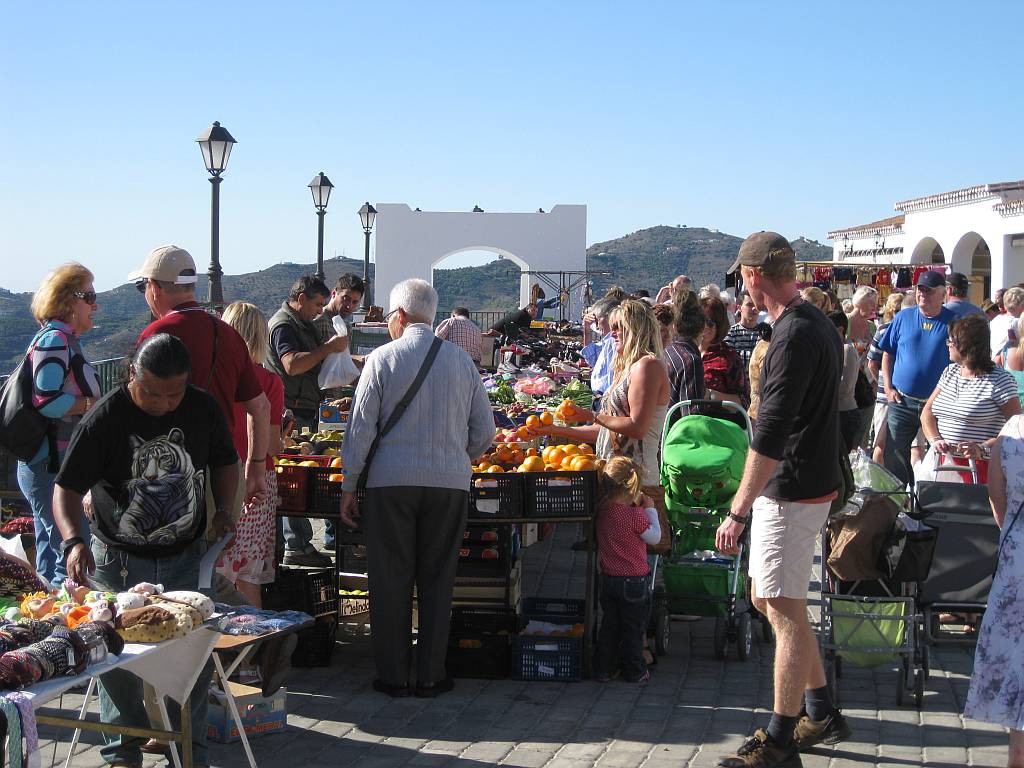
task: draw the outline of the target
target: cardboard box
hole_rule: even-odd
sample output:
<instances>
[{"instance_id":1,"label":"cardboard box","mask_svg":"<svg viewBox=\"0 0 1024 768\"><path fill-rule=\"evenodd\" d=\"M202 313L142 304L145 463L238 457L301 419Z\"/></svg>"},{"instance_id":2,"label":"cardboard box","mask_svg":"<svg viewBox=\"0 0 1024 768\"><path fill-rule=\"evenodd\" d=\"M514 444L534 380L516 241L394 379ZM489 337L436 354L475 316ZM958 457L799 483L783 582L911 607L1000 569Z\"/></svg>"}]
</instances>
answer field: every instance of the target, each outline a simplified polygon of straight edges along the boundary
<instances>
[{"instance_id":1,"label":"cardboard box","mask_svg":"<svg viewBox=\"0 0 1024 768\"><path fill-rule=\"evenodd\" d=\"M362 590L368 592L368 578L366 574L356 573L338 573L339 599L339 619L350 622L356 619L368 617L369 611L369 595L357 597L341 593L346 590Z\"/></svg>"},{"instance_id":2,"label":"cardboard box","mask_svg":"<svg viewBox=\"0 0 1024 768\"><path fill-rule=\"evenodd\" d=\"M284 731L287 724L287 690L282 688L269 698L262 697L260 689L230 681L229 686L239 712L246 734L249 739L266 734ZM208 705L207 726L207 735L210 740L222 743L230 743L240 740L238 728L233 719L224 693L218 690L210 689L211 700Z\"/></svg>"}]
</instances>

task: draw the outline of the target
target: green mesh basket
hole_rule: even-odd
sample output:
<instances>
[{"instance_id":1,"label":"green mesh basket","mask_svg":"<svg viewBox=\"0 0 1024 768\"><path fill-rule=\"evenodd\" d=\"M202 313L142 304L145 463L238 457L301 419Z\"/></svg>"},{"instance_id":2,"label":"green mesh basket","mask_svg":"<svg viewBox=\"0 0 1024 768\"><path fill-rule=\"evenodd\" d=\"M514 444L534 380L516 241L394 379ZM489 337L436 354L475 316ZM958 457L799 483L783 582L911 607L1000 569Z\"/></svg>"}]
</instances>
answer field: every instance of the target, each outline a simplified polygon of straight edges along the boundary
<instances>
[{"instance_id":1,"label":"green mesh basket","mask_svg":"<svg viewBox=\"0 0 1024 768\"><path fill-rule=\"evenodd\" d=\"M906 629L906 619L907 601L848 599L832 597L831 602L833 643L844 649L836 651L838 655L860 667L870 668L893 662L900 657L897 651L903 646Z\"/></svg>"}]
</instances>

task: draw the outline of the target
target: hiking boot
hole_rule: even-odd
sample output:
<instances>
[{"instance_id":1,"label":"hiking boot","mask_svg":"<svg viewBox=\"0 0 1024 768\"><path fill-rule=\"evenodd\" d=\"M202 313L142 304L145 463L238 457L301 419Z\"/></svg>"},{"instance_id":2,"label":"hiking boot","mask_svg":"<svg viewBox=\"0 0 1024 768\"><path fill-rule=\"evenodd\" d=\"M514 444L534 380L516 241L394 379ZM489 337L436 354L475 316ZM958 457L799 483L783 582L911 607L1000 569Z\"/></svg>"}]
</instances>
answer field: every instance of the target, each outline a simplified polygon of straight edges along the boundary
<instances>
[{"instance_id":1,"label":"hiking boot","mask_svg":"<svg viewBox=\"0 0 1024 768\"><path fill-rule=\"evenodd\" d=\"M719 759L718 765L727 768L802 768L802 763L795 741L784 747L775 744L764 729L758 729L753 736L747 739L740 747L735 755L724 756Z\"/></svg>"},{"instance_id":2,"label":"hiking boot","mask_svg":"<svg viewBox=\"0 0 1024 768\"><path fill-rule=\"evenodd\" d=\"M852 732L846 720L837 708L828 717L821 721L813 721L806 715L800 718L795 728L793 739L799 750L804 750L819 744L834 745L850 737Z\"/></svg>"}]
</instances>

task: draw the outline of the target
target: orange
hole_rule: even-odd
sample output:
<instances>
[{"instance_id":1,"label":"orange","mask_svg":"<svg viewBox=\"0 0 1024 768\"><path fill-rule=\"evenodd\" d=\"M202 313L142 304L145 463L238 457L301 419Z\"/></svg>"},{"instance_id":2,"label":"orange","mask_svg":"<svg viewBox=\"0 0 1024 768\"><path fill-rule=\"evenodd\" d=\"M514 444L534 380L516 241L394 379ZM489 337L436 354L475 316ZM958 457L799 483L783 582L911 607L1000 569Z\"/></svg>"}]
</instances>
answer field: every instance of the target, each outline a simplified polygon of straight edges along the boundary
<instances>
[{"instance_id":1,"label":"orange","mask_svg":"<svg viewBox=\"0 0 1024 768\"><path fill-rule=\"evenodd\" d=\"M538 452L536 448L532 447L526 450L526 456L529 457L533 457L538 456Z\"/></svg>"},{"instance_id":2,"label":"orange","mask_svg":"<svg viewBox=\"0 0 1024 768\"><path fill-rule=\"evenodd\" d=\"M496 465L492 465L485 471L488 473L503 473L504 469L500 466Z\"/></svg>"},{"instance_id":3,"label":"orange","mask_svg":"<svg viewBox=\"0 0 1024 768\"><path fill-rule=\"evenodd\" d=\"M492 466L491 462L487 461L488 460L484 460L479 463L477 471L481 472L485 472Z\"/></svg>"},{"instance_id":4,"label":"orange","mask_svg":"<svg viewBox=\"0 0 1024 768\"><path fill-rule=\"evenodd\" d=\"M518 465L523 463L525 456L524 452L518 449L513 449L511 452L511 457L510 459L511 463Z\"/></svg>"},{"instance_id":5,"label":"orange","mask_svg":"<svg viewBox=\"0 0 1024 768\"><path fill-rule=\"evenodd\" d=\"M548 426L552 425L554 420L553 414L549 411L545 410L539 414L539 419L542 424Z\"/></svg>"},{"instance_id":6,"label":"orange","mask_svg":"<svg viewBox=\"0 0 1024 768\"><path fill-rule=\"evenodd\" d=\"M574 456L580 454L580 450L578 446L570 444L561 447L564 455L569 456Z\"/></svg>"},{"instance_id":7,"label":"orange","mask_svg":"<svg viewBox=\"0 0 1024 768\"><path fill-rule=\"evenodd\" d=\"M532 437L529 427L523 426L516 430L517 437L521 440L525 441L530 440Z\"/></svg>"},{"instance_id":8,"label":"orange","mask_svg":"<svg viewBox=\"0 0 1024 768\"><path fill-rule=\"evenodd\" d=\"M572 470L577 471L593 470L597 468L595 464L588 456L577 456L573 458Z\"/></svg>"},{"instance_id":9,"label":"orange","mask_svg":"<svg viewBox=\"0 0 1024 768\"><path fill-rule=\"evenodd\" d=\"M563 459L559 467L564 470L571 470L573 462L577 457L570 455L566 455Z\"/></svg>"},{"instance_id":10,"label":"orange","mask_svg":"<svg viewBox=\"0 0 1024 768\"><path fill-rule=\"evenodd\" d=\"M334 468L338 468L342 467L342 461L341 457L334 457L330 462L330 467Z\"/></svg>"},{"instance_id":11,"label":"orange","mask_svg":"<svg viewBox=\"0 0 1024 768\"><path fill-rule=\"evenodd\" d=\"M585 455L594 456L594 448L587 444L583 443L578 445L579 450L580 454Z\"/></svg>"},{"instance_id":12,"label":"orange","mask_svg":"<svg viewBox=\"0 0 1024 768\"><path fill-rule=\"evenodd\" d=\"M560 466L556 464L546 464L545 466L545 470L548 471L556 471L560 469Z\"/></svg>"},{"instance_id":13,"label":"orange","mask_svg":"<svg viewBox=\"0 0 1024 768\"><path fill-rule=\"evenodd\" d=\"M521 470L529 472L543 471L545 466L544 460L537 456L529 456L524 460L520 468Z\"/></svg>"},{"instance_id":14,"label":"orange","mask_svg":"<svg viewBox=\"0 0 1024 768\"><path fill-rule=\"evenodd\" d=\"M535 430L541 426L541 422L539 418L535 415L531 415L526 418L525 426L530 430Z\"/></svg>"},{"instance_id":15,"label":"orange","mask_svg":"<svg viewBox=\"0 0 1024 768\"><path fill-rule=\"evenodd\" d=\"M494 461L497 463L506 463L512 460L512 451L505 447L500 447L494 454Z\"/></svg>"},{"instance_id":16,"label":"orange","mask_svg":"<svg viewBox=\"0 0 1024 768\"><path fill-rule=\"evenodd\" d=\"M335 482L339 483L344 481L344 475L335 473L328 476L328 482Z\"/></svg>"},{"instance_id":17,"label":"orange","mask_svg":"<svg viewBox=\"0 0 1024 768\"><path fill-rule=\"evenodd\" d=\"M560 465L565 457L565 453L562 446L552 446L543 458L546 464L551 464Z\"/></svg>"}]
</instances>

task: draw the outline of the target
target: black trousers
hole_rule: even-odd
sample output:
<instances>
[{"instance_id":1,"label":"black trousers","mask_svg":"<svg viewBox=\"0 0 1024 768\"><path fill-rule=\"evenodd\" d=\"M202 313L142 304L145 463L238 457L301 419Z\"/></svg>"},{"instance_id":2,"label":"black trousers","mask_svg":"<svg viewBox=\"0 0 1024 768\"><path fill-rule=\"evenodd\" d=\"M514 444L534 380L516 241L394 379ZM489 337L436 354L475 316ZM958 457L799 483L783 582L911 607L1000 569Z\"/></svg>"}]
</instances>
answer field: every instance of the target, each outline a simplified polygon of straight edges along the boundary
<instances>
[{"instance_id":1,"label":"black trousers","mask_svg":"<svg viewBox=\"0 0 1024 768\"><path fill-rule=\"evenodd\" d=\"M646 669L643 657L643 640L648 619L648 588L649 576L612 576L602 574L600 584L600 603L602 611L602 618L598 634L595 664L596 674L612 674L618 667L627 681L634 681L640 678Z\"/></svg>"},{"instance_id":2,"label":"black trousers","mask_svg":"<svg viewBox=\"0 0 1024 768\"><path fill-rule=\"evenodd\" d=\"M445 677L445 661L450 625L452 594L459 548L466 525L468 502L468 491L438 488L392 486L366 489L363 525L366 532L372 642L378 679L389 685L405 685L410 683L412 634L412 597L414 583L416 587L419 616L414 684L436 683Z\"/></svg>"}]
</instances>

